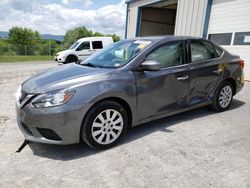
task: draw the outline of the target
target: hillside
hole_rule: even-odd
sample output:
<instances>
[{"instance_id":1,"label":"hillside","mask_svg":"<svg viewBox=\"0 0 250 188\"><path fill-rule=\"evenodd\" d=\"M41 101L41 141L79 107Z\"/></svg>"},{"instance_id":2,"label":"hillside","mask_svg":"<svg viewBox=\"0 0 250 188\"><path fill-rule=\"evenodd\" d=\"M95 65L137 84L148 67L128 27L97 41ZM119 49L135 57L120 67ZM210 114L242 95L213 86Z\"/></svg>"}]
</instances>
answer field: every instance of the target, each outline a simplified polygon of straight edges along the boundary
<instances>
[{"instance_id":1,"label":"hillside","mask_svg":"<svg viewBox=\"0 0 250 188\"><path fill-rule=\"evenodd\" d=\"M41 38L43 39L52 40L62 41L64 36L63 35L59 35L45 34L41 34ZM0 31L0 38L8 38L8 32L4 31Z\"/></svg>"}]
</instances>

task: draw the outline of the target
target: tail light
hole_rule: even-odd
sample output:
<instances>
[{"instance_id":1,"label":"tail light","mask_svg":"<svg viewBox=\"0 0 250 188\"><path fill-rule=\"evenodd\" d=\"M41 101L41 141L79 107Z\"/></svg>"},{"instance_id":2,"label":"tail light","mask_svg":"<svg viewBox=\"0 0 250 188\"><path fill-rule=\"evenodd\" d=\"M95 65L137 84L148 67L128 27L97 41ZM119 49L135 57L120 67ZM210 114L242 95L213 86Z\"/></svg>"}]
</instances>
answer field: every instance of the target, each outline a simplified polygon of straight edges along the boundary
<instances>
[{"instance_id":1,"label":"tail light","mask_svg":"<svg viewBox=\"0 0 250 188\"><path fill-rule=\"evenodd\" d=\"M242 70L244 67L244 61L245 60L241 59L239 60L239 64Z\"/></svg>"}]
</instances>

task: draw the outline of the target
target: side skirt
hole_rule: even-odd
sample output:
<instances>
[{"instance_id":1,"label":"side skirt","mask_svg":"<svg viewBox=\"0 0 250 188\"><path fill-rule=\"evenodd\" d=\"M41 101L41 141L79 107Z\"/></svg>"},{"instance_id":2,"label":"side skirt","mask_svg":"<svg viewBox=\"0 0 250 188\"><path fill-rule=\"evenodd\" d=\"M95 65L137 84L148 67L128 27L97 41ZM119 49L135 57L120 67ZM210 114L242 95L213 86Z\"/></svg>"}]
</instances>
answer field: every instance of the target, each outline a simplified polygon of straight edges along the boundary
<instances>
[{"instance_id":1,"label":"side skirt","mask_svg":"<svg viewBox=\"0 0 250 188\"><path fill-rule=\"evenodd\" d=\"M209 102L206 102L199 104L189 107L173 112L169 113L156 116L157 117L149 118L145 119L137 122L136 124L132 125L132 127L142 124L155 120L157 120L163 118L164 118L178 114L188 111L198 108L207 106L213 103L211 101L207 101Z\"/></svg>"}]
</instances>

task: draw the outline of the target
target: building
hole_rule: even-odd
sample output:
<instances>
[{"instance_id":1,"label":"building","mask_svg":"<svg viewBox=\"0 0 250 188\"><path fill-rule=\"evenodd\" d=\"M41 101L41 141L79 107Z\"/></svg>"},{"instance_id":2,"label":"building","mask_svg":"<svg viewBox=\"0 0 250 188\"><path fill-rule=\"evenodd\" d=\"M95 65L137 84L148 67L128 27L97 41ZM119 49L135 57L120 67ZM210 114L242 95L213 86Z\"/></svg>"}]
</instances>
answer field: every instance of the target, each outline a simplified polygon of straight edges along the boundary
<instances>
[{"instance_id":1,"label":"building","mask_svg":"<svg viewBox=\"0 0 250 188\"><path fill-rule=\"evenodd\" d=\"M157 35L177 35L196 36L210 39L221 45L226 49L233 53L240 55L245 60L246 64L247 73L250 73L250 0L127 0L127 10L126 23L125 38L130 38L138 36Z\"/></svg>"}]
</instances>

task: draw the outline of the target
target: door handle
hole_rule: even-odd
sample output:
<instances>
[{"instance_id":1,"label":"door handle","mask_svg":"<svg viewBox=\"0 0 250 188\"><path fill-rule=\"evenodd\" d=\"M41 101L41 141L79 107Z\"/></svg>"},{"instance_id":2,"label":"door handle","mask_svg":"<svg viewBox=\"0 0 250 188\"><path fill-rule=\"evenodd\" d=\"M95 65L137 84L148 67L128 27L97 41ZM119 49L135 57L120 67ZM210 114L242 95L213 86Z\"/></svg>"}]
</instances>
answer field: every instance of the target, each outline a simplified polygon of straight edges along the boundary
<instances>
[{"instance_id":1,"label":"door handle","mask_svg":"<svg viewBox=\"0 0 250 188\"><path fill-rule=\"evenodd\" d=\"M214 70L213 73L219 74L220 73L224 70L220 69L217 69L219 70Z\"/></svg>"},{"instance_id":2,"label":"door handle","mask_svg":"<svg viewBox=\"0 0 250 188\"><path fill-rule=\"evenodd\" d=\"M183 76L175 78L180 81L186 80L190 77L187 75L185 75Z\"/></svg>"}]
</instances>

